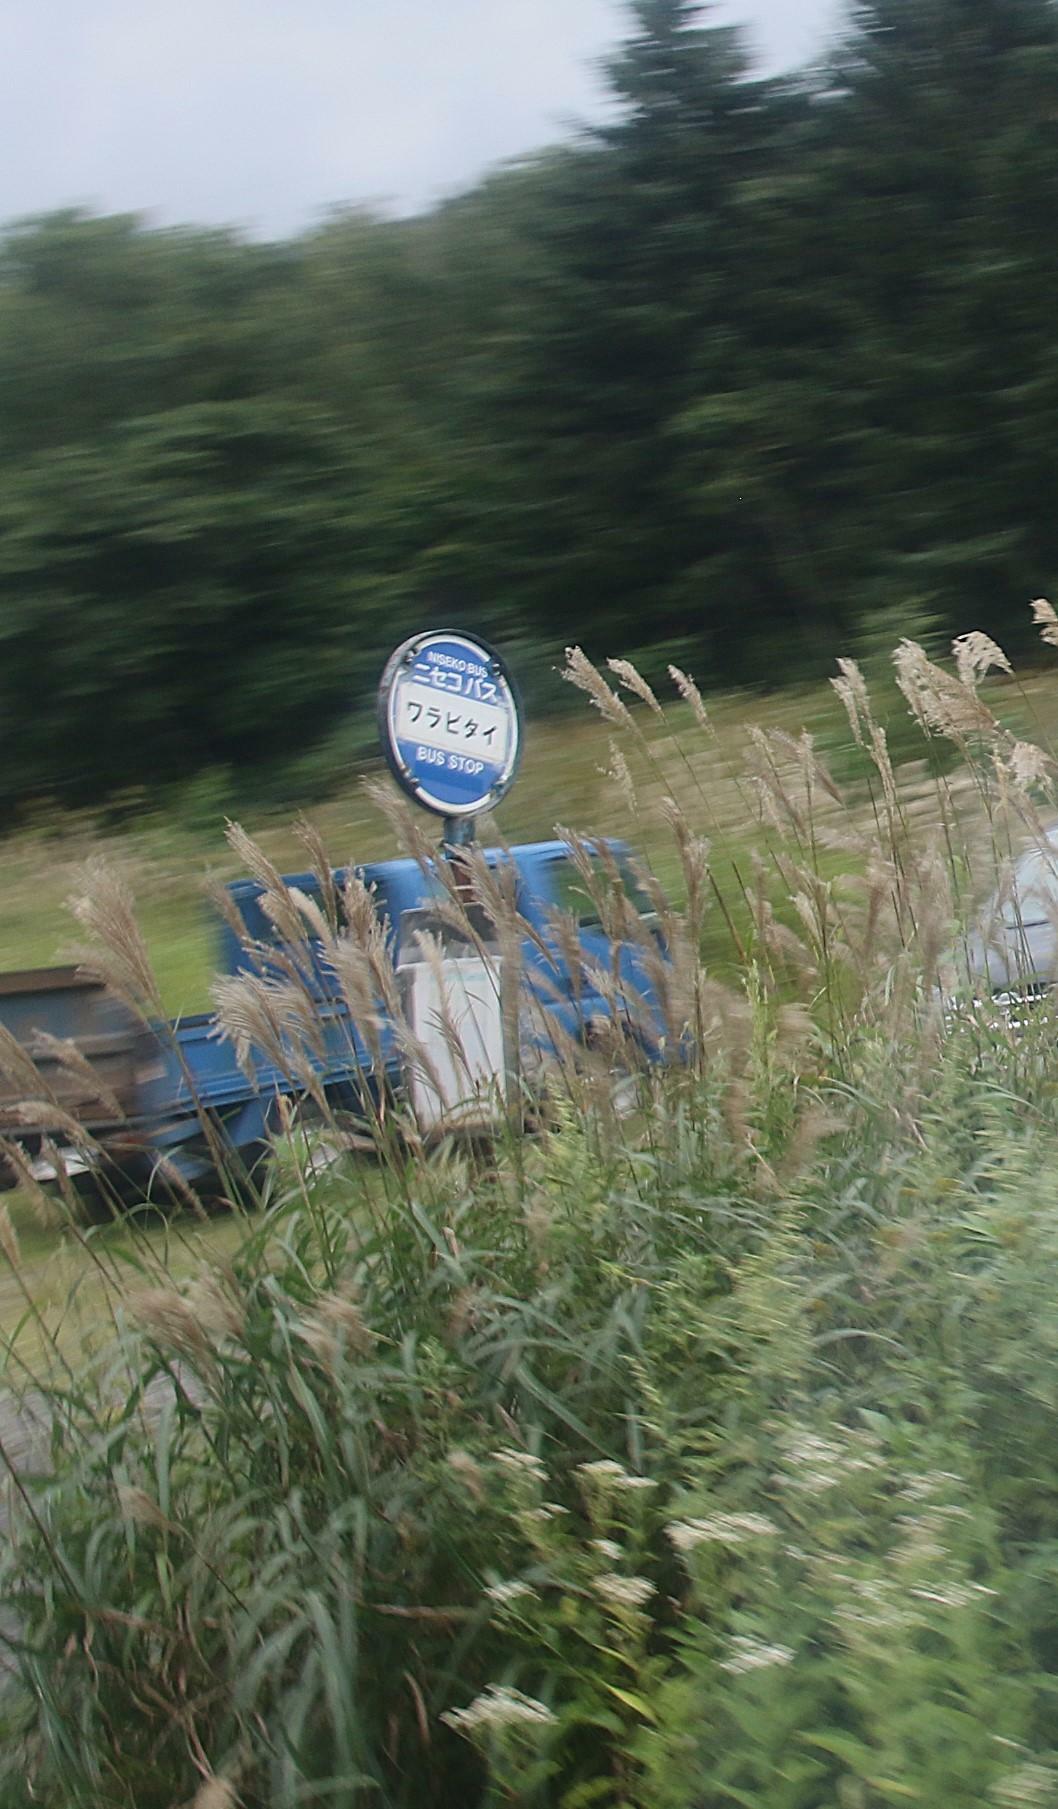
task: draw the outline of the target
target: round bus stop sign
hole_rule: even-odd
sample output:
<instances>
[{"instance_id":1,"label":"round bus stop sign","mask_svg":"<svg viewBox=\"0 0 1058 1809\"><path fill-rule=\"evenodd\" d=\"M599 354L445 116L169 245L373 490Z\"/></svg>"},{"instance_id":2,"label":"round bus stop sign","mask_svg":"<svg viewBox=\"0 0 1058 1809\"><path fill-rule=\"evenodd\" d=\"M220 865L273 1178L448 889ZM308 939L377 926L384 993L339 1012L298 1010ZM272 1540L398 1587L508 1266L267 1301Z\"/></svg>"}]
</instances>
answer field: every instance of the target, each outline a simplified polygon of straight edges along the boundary
<instances>
[{"instance_id":1,"label":"round bus stop sign","mask_svg":"<svg viewBox=\"0 0 1058 1809\"><path fill-rule=\"evenodd\" d=\"M521 738L520 708L512 679L497 653L477 638L445 630L420 634L403 643L388 660L379 690L379 725L384 752L397 781L420 805L445 817L469 817L496 803L512 782L519 758Z\"/></svg>"}]
</instances>

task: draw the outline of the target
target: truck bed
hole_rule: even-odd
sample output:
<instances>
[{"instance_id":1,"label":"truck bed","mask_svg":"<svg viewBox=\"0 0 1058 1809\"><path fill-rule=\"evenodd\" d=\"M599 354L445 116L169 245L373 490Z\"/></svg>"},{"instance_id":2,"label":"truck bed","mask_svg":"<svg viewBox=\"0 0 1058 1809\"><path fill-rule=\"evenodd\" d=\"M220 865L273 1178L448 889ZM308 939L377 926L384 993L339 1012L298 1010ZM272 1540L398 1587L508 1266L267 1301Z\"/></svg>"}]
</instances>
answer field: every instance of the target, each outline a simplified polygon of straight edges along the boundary
<instances>
[{"instance_id":1,"label":"truck bed","mask_svg":"<svg viewBox=\"0 0 1058 1809\"><path fill-rule=\"evenodd\" d=\"M140 1069L153 1040L150 1033L101 981L91 978L73 965L0 973L0 1022L34 1063L40 1077L39 1100L42 1105L53 1104L94 1133L136 1111ZM0 1126L7 1127L18 1121L13 1108L27 1098L28 1088L19 1080L0 1070ZM63 1064L47 1038L72 1044L83 1061L76 1066ZM44 1114L36 1126L46 1133L50 1127ZM99 1088L92 1085L92 1076L98 1076Z\"/></svg>"}]
</instances>

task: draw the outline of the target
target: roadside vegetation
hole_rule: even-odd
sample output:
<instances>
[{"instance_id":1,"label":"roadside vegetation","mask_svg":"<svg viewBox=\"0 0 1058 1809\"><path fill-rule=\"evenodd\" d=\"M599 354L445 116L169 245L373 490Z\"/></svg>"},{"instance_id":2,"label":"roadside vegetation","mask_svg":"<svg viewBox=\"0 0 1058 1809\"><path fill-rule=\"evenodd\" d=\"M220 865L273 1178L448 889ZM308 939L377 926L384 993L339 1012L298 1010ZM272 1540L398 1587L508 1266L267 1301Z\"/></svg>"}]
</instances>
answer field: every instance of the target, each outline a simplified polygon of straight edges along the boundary
<instances>
[{"instance_id":1,"label":"roadside vegetation","mask_svg":"<svg viewBox=\"0 0 1058 1809\"><path fill-rule=\"evenodd\" d=\"M1058 1522L1058 1396L1053 1273L1058 1251L1054 1028L1042 1010L1017 1031L988 1009L941 1009L959 929L1010 856L1054 814L1055 763L1047 748L1043 681L1021 687L992 641L971 635L942 666L908 641L898 651L899 741L911 716L921 751L895 769L858 667L842 664L833 778L816 744L782 726L751 725L741 768L685 674L671 716L632 666L569 665L603 722L592 741L680 907L658 895L672 967L656 966L677 1063L646 1064L630 1030L579 1058L560 1048L540 1129L481 1148L418 1146L409 1125L380 1114L373 1145L315 1173L313 1130L294 1124L258 1211L228 1222L225 1248L194 1262L195 1203L142 1253L134 1227L85 1228L62 1197L25 1196L83 1243L109 1318L77 1351L42 1327L28 1368L51 1429L37 1468L9 1484L11 1540L0 1574L7 1663L0 1803L151 1808L344 1804L806 1809L1054 1804L1058 1799L1058 1648L1052 1575ZM391 984L372 918L352 888L345 929L303 918L355 1003ZM295 1000L251 975L219 1000L229 1033L268 1038ZM143 1003L139 961L120 913L106 930L97 957ZM657 949L613 880L585 872L605 922ZM299 914L258 849L241 844L288 924ZM484 871L478 889L503 938L518 928ZM110 1238L141 1250L141 1273L109 1259ZM391 807L388 832L418 844L415 823ZM23 1260L13 1222L2 1242L14 1278ZM1058 644L1058 619L1039 607L1044 639Z\"/></svg>"}]
</instances>

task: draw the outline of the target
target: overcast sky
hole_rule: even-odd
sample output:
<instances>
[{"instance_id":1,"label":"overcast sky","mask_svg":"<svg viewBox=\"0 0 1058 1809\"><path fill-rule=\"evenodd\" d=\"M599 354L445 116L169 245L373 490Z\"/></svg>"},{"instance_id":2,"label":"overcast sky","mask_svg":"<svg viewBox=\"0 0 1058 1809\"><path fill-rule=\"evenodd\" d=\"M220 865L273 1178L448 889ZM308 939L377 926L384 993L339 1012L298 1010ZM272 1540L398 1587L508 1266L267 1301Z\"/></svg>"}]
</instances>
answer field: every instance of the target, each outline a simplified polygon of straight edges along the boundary
<instances>
[{"instance_id":1,"label":"overcast sky","mask_svg":"<svg viewBox=\"0 0 1058 1809\"><path fill-rule=\"evenodd\" d=\"M104 211L142 210L158 225L181 221L228 223L275 238L295 232L337 203L372 202L407 212L470 184L487 165L552 142L601 110L603 91L597 64L622 36L625 13L621 0L0 0L0 99L4 152L0 162L0 221L77 202ZM805 62L821 48L836 17L838 0L724 0L713 17L747 24L762 67L776 69Z\"/></svg>"}]
</instances>

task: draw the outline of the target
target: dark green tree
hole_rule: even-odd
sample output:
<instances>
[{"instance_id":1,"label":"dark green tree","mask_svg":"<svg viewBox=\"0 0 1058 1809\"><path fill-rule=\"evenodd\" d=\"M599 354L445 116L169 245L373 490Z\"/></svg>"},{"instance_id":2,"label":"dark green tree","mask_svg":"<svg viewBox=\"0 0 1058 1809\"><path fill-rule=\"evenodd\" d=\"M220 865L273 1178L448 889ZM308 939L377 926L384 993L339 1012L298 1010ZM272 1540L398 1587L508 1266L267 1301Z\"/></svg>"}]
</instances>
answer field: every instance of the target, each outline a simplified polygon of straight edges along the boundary
<instances>
[{"instance_id":1,"label":"dark green tree","mask_svg":"<svg viewBox=\"0 0 1058 1809\"><path fill-rule=\"evenodd\" d=\"M753 325L768 337L775 321L751 322L757 285L773 286L765 235L775 223L774 183L783 150L805 133L808 97L792 85L755 81L737 32L708 23L708 13L688 0L645 0L632 9L632 35L609 69L618 109L615 121L541 172L536 211L525 224L536 255L519 340L510 348L503 392L513 455L522 468L519 517L508 538L526 614L533 623L568 634L570 621L595 645L626 648L662 665L669 642L692 643L707 668L726 676L752 673L778 622L823 609L807 530L786 482L791 400L811 417L811 400L797 393L798 375L762 373Z\"/></svg>"},{"instance_id":2,"label":"dark green tree","mask_svg":"<svg viewBox=\"0 0 1058 1809\"><path fill-rule=\"evenodd\" d=\"M43 794L84 801L213 766L293 768L343 723L370 725L373 684L389 646L416 623L441 617L492 633L513 651L534 702L557 698L552 669L568 640L632 654L657 673L674 653L704 681L775 681L826 669L832 654L907 617L953 632L978 624L1010 640L1012 606L1052 587L1058 565L1058 358L1052 320L1058 273L1058 6L1054 0L856 0L830 62L782 80L757 80L738 36L691 0L638 0L609 72L615 110L602 128L506 169L418 220L340 213L289 245L253 245L226 231L149 231L138 219L66 213L13 226L0 240L0 710L5 740L0 809Z\"/></svg>"},{"instance_id":3,"label":"dark green tree","mask_svg":"<svg viewBox=\"0 0 1058 1809\"><path fill-rule=\"evenodd\" d=\"M312 406L267 399L194 405L121 423L95 443L62 447L4 471L0 486L0 709L5 747L0 801L9 808L27 793L86 803L113 790L158 783L213 765L249 766L311 743L373 678L373 659L388 637L358 509L362 484L335 423Z\"/></svg>"},{"instance_id":4,"label":"dark green tree","mask_svg":"<svg viewBox=\"0 0 1058 1809\"><path fill-rule=\"evenodd\" d=\"M872 498L876 544L865 564L865 589L871 605L910 599L953 631L972 623L1006 633L1013 603L1052 582L1058 548L1053 532L1056 468L1046 416L1053 402L1053 335L1046 317L1058 267L1046 221L1058 204L1058 9L1048 0L867 0L853 8L850 32L835 65L829 99L830 152L819 168L829 211L843 224L845 286L851 314L863 323L848 369L861 425L852 468L854 493Z\"/></svg>"}]
</instances>

